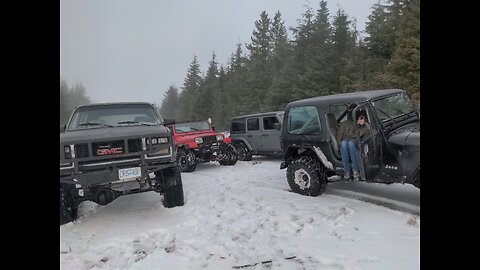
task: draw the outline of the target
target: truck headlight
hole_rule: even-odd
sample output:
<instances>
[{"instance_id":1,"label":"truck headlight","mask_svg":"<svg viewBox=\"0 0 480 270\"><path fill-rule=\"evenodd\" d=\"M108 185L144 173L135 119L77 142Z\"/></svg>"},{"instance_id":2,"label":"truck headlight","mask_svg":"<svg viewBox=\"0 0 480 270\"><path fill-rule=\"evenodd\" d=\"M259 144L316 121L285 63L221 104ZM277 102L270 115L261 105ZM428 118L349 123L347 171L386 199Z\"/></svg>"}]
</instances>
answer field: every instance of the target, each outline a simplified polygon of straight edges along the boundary
<instances>
[{"instance_id":1,"label":"truck headlight","mask_svg":"<svg viewBox=\"0 0 480 270\"><path fill-rule=\"evenodd\" d=\"M65 145L67 146L64 146L65 159L71 159L72 157L72 155L70 145Z\"/></svg>"},{"instance_id":2,"label":"truck headlight","mask_svg":"<svg viewBox=\"0 0 480 270\"><path fill-rule=\"evenodd\" d=\"M223 141L224 137L222 134L217 134L216 136L216 140L219 141Z\"/></svg>"},{"instance_id":3,"label":"truck headlight","mask_svg":"<svg viewBox=\"0 0 480 270\"><path fill-rule=\"evenodd\" d=\"M166 137L159 137L157 138L151 138L150 141L152 145L159 144L163 144L168 143L168 138Z\"/></svg>"},{"instance_id":4,"label":"truck headlight","mask_svg":"<svg viewBox=\"0 0 480 270\"><path fill-rule=\"evenodd\" d=\"M195 143L199 144L203 143L203 138L202 137L198 137L196 138L195 139Z\"/></svg>"},{"instance_id":5,"label":"truck headlight","mask_svg":"<svg viewBox=\"0 0 480 270\"><path fill-rule=\"evenodd\" d=\"M168 138L166 137L160 137L159 139L158 137L158 142L159 144L163 144L168 143Z\"/></svg>"}]
</instances>

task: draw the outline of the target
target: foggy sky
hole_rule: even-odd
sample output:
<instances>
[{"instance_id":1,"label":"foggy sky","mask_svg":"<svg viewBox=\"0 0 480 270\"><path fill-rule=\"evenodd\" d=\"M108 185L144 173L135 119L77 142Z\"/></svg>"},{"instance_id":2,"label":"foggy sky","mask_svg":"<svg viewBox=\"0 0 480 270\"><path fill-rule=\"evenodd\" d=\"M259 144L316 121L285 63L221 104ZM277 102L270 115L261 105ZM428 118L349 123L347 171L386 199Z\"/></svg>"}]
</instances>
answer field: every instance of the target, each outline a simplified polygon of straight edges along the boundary
<instances>
[{"instance_id":1,"label":"foggy sky","mask_svg":"<svg viewBox=\"0 0 480 270\"><path fill-rule=\"evenodd\" d=\"M60 79L66 80L69 85L80 82L86 87L88 95L93 102L140 101L161 104L164 92L172 85L181 88L194 55L197 56L201 71L205 73L214 51L219 65L226 66L228 60L235 51L237 43L241 42L244 55L248 52L244 45L250 43L255 21L259 20L261 12L265 10L271 20L277 11L280 11L290 39L292 36L289 28L298 26L298 21L306 10L306 3L315 11L319 8L319 0L152 0L60 0ZM330 16L334 16L340 6L348 16L357 18L357 30L363 31L372 5L379 0L327 0Z\"/></svg>"}]
</instances>

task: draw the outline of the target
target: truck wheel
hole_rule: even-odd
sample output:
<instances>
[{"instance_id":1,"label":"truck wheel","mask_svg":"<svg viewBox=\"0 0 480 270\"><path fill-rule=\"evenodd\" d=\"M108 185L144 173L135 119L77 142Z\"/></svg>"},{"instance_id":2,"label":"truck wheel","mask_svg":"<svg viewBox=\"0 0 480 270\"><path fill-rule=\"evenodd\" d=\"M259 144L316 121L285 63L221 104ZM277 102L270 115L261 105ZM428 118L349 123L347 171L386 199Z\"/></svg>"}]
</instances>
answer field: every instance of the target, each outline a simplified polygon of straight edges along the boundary
<instances>
[{"instance_id":1,"label":"truck wheel","mask_svg":"<svg viewBox=\"0 0 480 270\"><path fill-rule=\"evenodd\" d=\"M232 166L236 164L238 160L238 156L236 148L231 144L228 144L225 150L225 158L219 161L219 162L221 165Z\"/></svg>"},{"instance_id":2,"label":"truck wheel","mask_svg":"<svg viewBox=\"0 0 480 270\"><path fill-rule=\"evenodd\" d=\"M305 156L296 159L289 164L287 170L287 180L289 185L293 192L304 195L309 196L317 196L321 194L326 191L328 180L324 171L323 167L312 157Z\"/></svg>"},{"instance_id":3,"label":"truck wheel","mask_svg":"<svg viewBox=\"0 0 480 270\"><path fill-rule=\"evenodd\" d=\"M181 172L193 172L196 168L196 164L195 155L189 151L185 149L182 148L178 150L177 157L177 162L180 168Z\"/></svg>"},{"instance_id":4,"label":"truck wheel","mask_svg":"<svg viewBox=\"0 0 480 270\"><path fill-rule=\"evenodd\" d=\"M248 148L244 143L240 142L238 144L237 142L235 146L237 151L238 156L238 160L243 161L251 161L252 159L252 154L248 149Z\"/></svg>"},{"instance_id":5,"label":"truck wheel","mask_svg":"<svg viewBox=\"0 0 480 270\"><path fill-rule=\"evenodd\" d=\"M73 196L71 192L73 188L73 185L63 184L61 182L60 187L60 225L62 225L73 221L77 219L78 210L78 206L75 202Z\"/></svg>"},{"instance_id":6,"label":"truck wheel","mask_svg":"<svg viewBox=\"0 0 480 270\"><path fill-rule=\"evenodd\" d=\"M179 167L170 167L162 170L163 175L164 187L165 187L164 192L164 196L163 205L167 208L172 208L178 206L184 206L184 199L183 186Z\"/></svg>"}]
</instances>

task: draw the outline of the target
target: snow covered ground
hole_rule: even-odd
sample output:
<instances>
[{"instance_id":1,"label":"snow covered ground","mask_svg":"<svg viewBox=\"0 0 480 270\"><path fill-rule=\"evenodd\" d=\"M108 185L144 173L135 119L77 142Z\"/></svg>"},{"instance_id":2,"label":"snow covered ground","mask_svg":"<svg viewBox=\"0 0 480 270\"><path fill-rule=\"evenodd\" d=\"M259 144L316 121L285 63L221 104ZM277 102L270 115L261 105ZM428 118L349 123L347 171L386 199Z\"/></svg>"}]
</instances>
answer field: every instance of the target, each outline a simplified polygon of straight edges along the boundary
<instances>
[{"instance_id":1,"label":"snow covered ground","mask_svg":"<svg viewBox=\"0 0 480 270\"><path fill-rule=\"evenodd\" d=\"M185 196L185 206L168 209L163 207L160 194L151 192L120 197L105 207L89 202L82 203L80 212L83 216L78 221L60 226L60 269L291 269L420 269L420 216L390 209L382 206L326 193L317 197L307 197L290 192L284 170L279 169L280 160L257 159L249 162L239 162L233 167L221 166L217 163L200 164L195 172L182 174Z\"/></svg>"}]
</instances>

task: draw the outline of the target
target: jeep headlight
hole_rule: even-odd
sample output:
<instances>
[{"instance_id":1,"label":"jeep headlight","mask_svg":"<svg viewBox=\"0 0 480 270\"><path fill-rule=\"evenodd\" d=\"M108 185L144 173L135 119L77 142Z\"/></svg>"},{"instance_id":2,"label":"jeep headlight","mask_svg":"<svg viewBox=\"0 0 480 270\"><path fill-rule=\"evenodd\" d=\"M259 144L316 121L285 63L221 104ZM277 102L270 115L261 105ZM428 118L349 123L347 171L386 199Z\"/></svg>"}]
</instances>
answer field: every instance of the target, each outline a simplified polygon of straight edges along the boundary
<instances>
[{"instance_id":1,"label":"jeep headlight","mask_svg":"<svg viewBox=\"0 0 480 270\"><path fill-rule=\"evenodd\" d=\"M203 143L203 138L202 137L198 137L196 138L195 139L195 143L199 144Z\"/></svg>"},{"instance_id":2,"label":"jeep headlight","mask_svg":"<svg viewBox=\"0 0 480 270\"><path fill-rule=\"evenodd\" d=\"M219 141L223 141L224 137L222 134L217 134L216 136L216 140Z\"/></svg>"}]
</instances>

